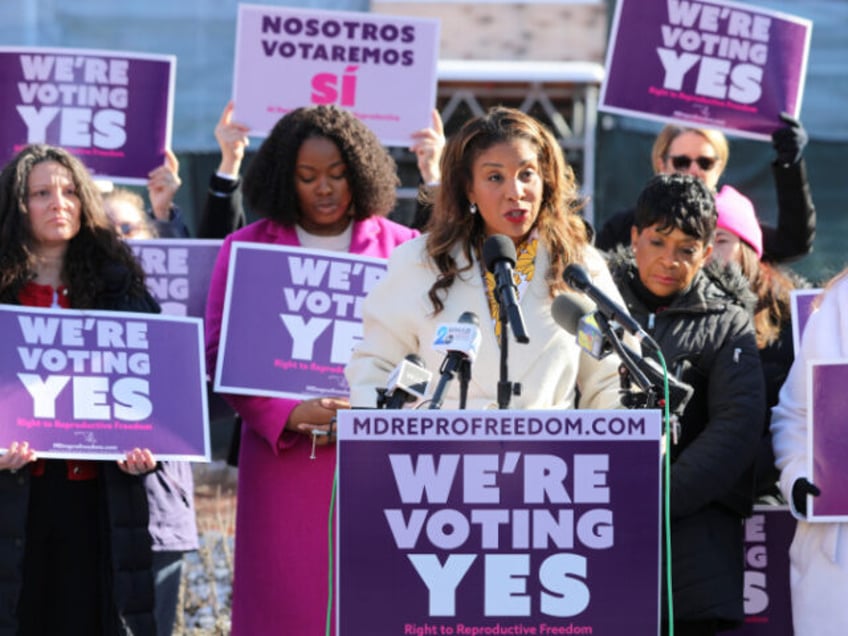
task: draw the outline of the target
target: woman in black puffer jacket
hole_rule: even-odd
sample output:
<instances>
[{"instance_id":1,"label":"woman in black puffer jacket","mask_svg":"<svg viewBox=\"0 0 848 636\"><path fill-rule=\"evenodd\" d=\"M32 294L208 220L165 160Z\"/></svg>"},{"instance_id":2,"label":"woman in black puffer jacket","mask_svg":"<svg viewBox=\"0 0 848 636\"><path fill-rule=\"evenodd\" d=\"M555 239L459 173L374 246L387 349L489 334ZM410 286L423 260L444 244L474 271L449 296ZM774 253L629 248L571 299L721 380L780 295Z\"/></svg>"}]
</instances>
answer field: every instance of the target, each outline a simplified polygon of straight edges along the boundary
<instances>
[{"instance_id":1,"label":"woman in black puffer jacket","mask_svg":"<svg viewBox=\"0 0 848 636\"><path fill-rule=\"evenodd\" d=\"M707 635L737 625L743 620L743 520L750 512L753 501L753 465L760 438L765 405L763 376L751 316L754 299L746 279L716 265L703 268L711 252L716 219L713 197L701 181L687 175L660 175L652 179L640 195L632 236L632 252L619 252L611 257L610 269L631 314L659 344L670 372L695 390L681 417L679 434L665 442L671 459L670 500L674 624L676 636ZM663 628L668 629L667 604L663 602Z\"/></svg>"}]
</instances>

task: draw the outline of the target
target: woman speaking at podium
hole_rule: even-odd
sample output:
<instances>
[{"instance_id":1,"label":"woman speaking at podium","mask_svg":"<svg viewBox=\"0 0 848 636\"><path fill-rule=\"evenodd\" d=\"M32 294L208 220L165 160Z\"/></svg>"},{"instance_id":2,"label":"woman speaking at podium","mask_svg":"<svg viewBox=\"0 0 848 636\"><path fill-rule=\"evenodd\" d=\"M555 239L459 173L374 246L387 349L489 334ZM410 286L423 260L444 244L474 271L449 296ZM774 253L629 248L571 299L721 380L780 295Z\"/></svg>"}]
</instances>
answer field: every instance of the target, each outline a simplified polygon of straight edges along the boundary
<instances>
[{"instance_id":1,"label":"woman speaking at podium","mask_svg":"<svg viewBox=\"0 0 848 636\"><path fill-rule=\"evenodd\" d=\"M512 391L510 408L619 408L619 357L612 355L598 361L580 350L573 336L560 327L550 314L553 296L568 289L562 278L566 265L577 262L587 269L595 284L613 299L621 298L599 253L589 244L585 224L577 213L580 203L575 178L556 139L540 122L517 110L498 107L470 121L447 142L441 165L442 178L426 234L396 248L390 257L387 275L372 291L363 304L364 337L355 349L345 373L351 388L351 406L376 407L379 389L385 389L390 373L409 354L418 354L429 371L437 373L445 353L433 349L433 338L440 323L455 323L462 314L474 313L480 322L481 342L473 363L465 407L472 409L497 408L502 330L497 292L497 266L493 274L484 246L494 237L516 251L505 259L514 261L514 314L522 316L527 343L515 338L515 322L511 317L507 343L510 380L520 386L520 393ZM444 408L460 406L460 384L452 381L445 392Z\"/></svg>"}]
</instances>

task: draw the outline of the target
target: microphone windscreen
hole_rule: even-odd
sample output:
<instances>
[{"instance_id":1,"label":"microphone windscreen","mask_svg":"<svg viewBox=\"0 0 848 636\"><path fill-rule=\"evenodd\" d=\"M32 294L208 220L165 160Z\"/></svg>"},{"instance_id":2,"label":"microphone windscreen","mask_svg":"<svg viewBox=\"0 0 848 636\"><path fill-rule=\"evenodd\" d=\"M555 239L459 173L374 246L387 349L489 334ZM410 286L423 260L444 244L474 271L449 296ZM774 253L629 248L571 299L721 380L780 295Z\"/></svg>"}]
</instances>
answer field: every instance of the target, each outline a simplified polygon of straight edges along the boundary
<instances>
[{"instance_id":1,"label":"microphone windscreen","mask_svg":"<svg viewBox=\"0 0 848 636\"><path fill-rule=\"evenodd\" d=\"M577 264L572 263L567 265L563 273L563 280L571 287L578 290L586 290L592 282L584 268Z\"/></svg>"},{"instance_id":2,"label":"microphone windscreen","mask_svg":"<svg viewBox=\"0 0 848 636\"><path fill-rule=\"evenodd\" d=\"M573 292L568 292L556 296L553 300L551 308L552 318L563 328L570 333L576 335L578 331L579 322L582 317L595 311L595 305L584 296Z\"/></svg>"},{"instance_id":3,"label":"microphone windscreen","mask_svg":"<svg viewBox=\"0 0 848 636\"><path fill-rule=\"evenodd\" d=\"M503 261L507 261L511 267L515 266L517 257L514 242L507 236L500 234L489 236L484 242L482 250L483 259L487 269L490 273L494 273L496 263Z\"/></svg>"},{"instance_id":4,"label":"microphone windscreen","mask_svg":"<svg viewBox=\"0 0 848 636\"><path fill-rule=\"evenodd\" d=\"M480 324L479 319L475 312L467 311L461 314L458 320L461 323L474 325L479 327Z\"/></svg>"},{"instance_id":5,"label":"microphone windscreen","mask_svg":"<svg viewBox=\"0 0 848 636\"><path fill-rule=\"evenodd\" d=\"M410 353L405 356L405 360L406 360L417 366L424 368L425 364L424 360L418 354L414 353Z\"/></svg>"}]
</instances>

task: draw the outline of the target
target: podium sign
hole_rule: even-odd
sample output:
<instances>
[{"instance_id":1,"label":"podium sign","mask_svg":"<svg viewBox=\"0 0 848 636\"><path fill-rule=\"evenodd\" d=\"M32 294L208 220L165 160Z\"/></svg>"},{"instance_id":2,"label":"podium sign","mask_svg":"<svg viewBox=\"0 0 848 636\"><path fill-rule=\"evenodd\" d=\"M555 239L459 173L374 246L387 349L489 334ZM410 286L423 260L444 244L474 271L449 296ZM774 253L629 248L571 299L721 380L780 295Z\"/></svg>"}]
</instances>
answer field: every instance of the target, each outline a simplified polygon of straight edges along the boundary
<instances>
[{"instance_id":1,"label":"podium sign","mask_svg":"<svg viewBox=\"0 0 848 636\"><path fill-rule=\"evenodd\" d=\"M659 621L660 549L660 412L651 410L585 411L482 411L355 410L339 413L337 538L337 633L394 636L414 634L657 634Z\"/></svg>"}]
</instances>

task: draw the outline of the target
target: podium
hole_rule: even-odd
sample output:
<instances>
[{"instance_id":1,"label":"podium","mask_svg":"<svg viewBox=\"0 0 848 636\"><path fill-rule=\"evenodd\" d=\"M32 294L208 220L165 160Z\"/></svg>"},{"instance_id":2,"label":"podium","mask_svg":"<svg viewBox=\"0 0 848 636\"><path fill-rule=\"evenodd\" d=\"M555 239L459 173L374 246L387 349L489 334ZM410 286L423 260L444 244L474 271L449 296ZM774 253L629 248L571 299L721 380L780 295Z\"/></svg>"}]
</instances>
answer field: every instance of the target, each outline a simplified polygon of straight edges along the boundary
<instances>
[{"instance_id":1,"label":"podium","mask_svg":"<svg viewBox=\"0 0 848 636\"><path fill-rule=\"evenodd\" d=\"M339 413L336 589L337 634L383 636L438 634L657 634L659 627L660 551L661 419L659 410L426 411L410 410L353 410Z\"/></svg>"}]
</instances>

